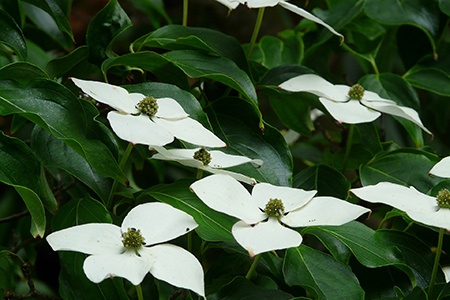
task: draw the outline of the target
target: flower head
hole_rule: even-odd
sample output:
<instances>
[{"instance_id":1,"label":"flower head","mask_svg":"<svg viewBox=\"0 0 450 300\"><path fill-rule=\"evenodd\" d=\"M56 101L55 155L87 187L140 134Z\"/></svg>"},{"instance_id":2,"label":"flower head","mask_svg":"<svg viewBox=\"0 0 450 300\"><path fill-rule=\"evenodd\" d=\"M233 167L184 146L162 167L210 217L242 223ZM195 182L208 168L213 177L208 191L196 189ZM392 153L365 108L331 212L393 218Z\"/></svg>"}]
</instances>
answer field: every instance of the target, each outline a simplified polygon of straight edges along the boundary
<instances>
[{"instance_id":1,"label":"flower head","mask_svg":"<svg viewBox=\"0 0 450 300\"><path fill-rule=\"evenodd\" d=\"M317 225L340 225L352 220L370 210L333 197L314 197L317 191L308 191L287 187L276 186L266 183L258 183L253 188L251 194L235 179L226 175L216 174L192 183L191 188L202 201L211 208L240 219L232 228L232 233L237 242L248 251L250 256L269 251L300 246L303 237L296 231L288 227L301 227Z\"/></svg>"},{"instance_id":2,"label":"flower head","mask_svg":"<svg viewBox=\"0 0 450 300\"><path fill-rule=\"evenodd\" d=\"M319 76L312 74L306 74L291 78L279 85L280 88L292 92L306 92L314 94L318 96L320 101L333 118L342 123L355 124L371 122L378 118L383 112L392 115L404 118L414 123L430 134L431 133L422 123L417 112L411 108L397 105L394 101L382 98L377 94L373 92L364 90L359 84L352 87L344 85L334 85Z\"/></svg>"},{"instance_id":3,"label":"flower head","mask_svg":"<svg viewBox=\"0 0 450 300\"><path fill-rule=\"evenodd\" d=\"M259 159L253 159L243 156L231 155L215 150L207 150L203 148L189 149L172 149L168 150L162 147L153 148L159 152L151 157L154 159L172 161L176 161L183 165L199 169L204 170L210 173L217 173L226 174L231 176L238 180L252 185L256 185L256 180L242 174L222 169L228 168L248 163L252 163L255 167L259 167L262 165L263 161Z\"/></svg>"},{"instance_id":4,"label":"flower head","mask_svg":"<svg viewBox=\"0 0 450 300\"><path fill-rule=\"evenodd\" d=\"M141 144L155 146L163 146L173 141L174 137L196 145L212 147L224 147L227 145L197 121L191 118L175 100L171 98L161 98L157 99L138 93L129 93L124 88L100 82L92 81L88 81L72 78L72 81L87 94L97 101L113 107L116 111L109 112L107 117L115 133L122 139L130 142L134 144Z\"/></svg>"},{"instance_id":5,"label":"flower head","mask_svg":"<svg viewBox=\"0 0 450 300\"><path fill-rule=\"evenodd\" d=\"M411 219L420 223L441 228L450 228L450 208L447 207L449 200L449 195L448 191L439 193L437 197L433 197L422 193L418 191L413 187L408 187L388 182L380 182L380 183L350 190L354 194L361 199L374 203L381 203L389 205L405 212Z\"/></svg>"},{"instance_id":6,"label":"flower head","mask_svg":"<svg viewBox=\"0 0 450 300\"><path fill-rule=\"evenodd\" d=\"M203 271L199 262L192 254L180 247L163 242L173 239L193 230L198 226L191 216L166 204L157 202L139 205L132 209L124 219L121 227L112 224L102 223L92 223L75 226L51 233L46 239L54 251L72 251L84 253L90 255L84 260L83 268L86 275L92 282L98 283L109 277L120 277L125 278L135 285L140 284L148 272L157 278L179 287L190 289L204 297Z\"/></svg>"},{"instance_id":7,"label":"flower head","mask_svg":"<svg viewBox=\"0 0 450 300\"><path fill-rule=\"evenodd\" d=\"M433 166L429 173L433 175L445 178L450 178L450 156L443 158L442 160Z\"/></svg>"},{"instance_id":8,"label":"flower head","mask_svg":"<svg viewBox=\"0 0 450 300\"><path fill-rule=\"evenodd\" d=\"M226 6L230 9L234 9L240 4L246 5L247 7L252 8L272 7L278 5L299 15L302 17L312 21L326 27L329 31L338 36L343 40L343 35L337 32L330 26L324 22L319 18L304 10L286 1L274 0L215 0Z\"/></svg>"}]
</instances>

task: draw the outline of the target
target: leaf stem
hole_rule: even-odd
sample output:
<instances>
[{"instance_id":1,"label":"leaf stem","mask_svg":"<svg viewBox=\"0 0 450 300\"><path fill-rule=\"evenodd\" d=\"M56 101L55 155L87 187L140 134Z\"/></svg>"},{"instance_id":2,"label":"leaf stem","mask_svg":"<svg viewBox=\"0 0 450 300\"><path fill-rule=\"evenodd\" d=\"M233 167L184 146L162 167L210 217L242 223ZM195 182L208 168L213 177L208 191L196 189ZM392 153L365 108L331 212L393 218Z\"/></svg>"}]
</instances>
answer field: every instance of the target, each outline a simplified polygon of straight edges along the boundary
<instances>
[{"instance_id":1,"label":"leaf stem","mask_svg":"<svg viewBox=\"0 0 450 300\"><path fill-rule=\"evenodd\" d=\"M182 24L183 26L187 26L188 10L188 4L189 0L183 0L183 17Z\"/></svg>"},{"instance_id":2,"label":"leaf stem","mask_svg":"<svg viewBox=\"0 0 450 300\"><path fill-rule=\"evenodd\" d=\"M122 170L123 170L124 167L133 148L133 144L129 143L119 163L119 169ZM107 207L109 209L112 204L114 195L116 191L118 185L118 181L116 180L115 179L112 185L110 193L108 198Z\"/></svg>"},{"instance_id":3,"label":"leaf stem","mask_svg":"<svg viewBox=\"0 0 450 300\"><path fill-rule=\"evenodd\" d=\"M259 254L254 257L252 264L249 269L245 277L246 277L246 279L250 280L253 276L255 272L256 268L261 257L261 254Z\"/></svg>"},{"instance_id":4,"label":"leaf stem","mask_svg":"<svg viewBox=\"0 0 450 300\"><path fill-rule=\"evenodd\" d=\"M439 263L442 250L444 234L445 230L444 228L440 228L439 231L438 240L438 244L437 246L435 259L429 286L428 291L428 293L429 299L432 294L434 287L439 267Z\"/></svg>"},{"instance_id":5,"label":"leaf stem","mask_svg":"<svg viewBox=\"0 0 450 300\"><path fill-rule=\"evenodd\" d=\"M250 43L249 47L247 51L247 57L250 57L253 51L256 40L259 33L262 22L263 17L264 15L265 7L260 7L262 8L259 8L256 22L254 28Z\"/></svg>"},{"instance_id":6,"label":"leaf stem","mask_svg":"<svg viewBox=\"0 0 450 300\"><path fill-rule=\"evenodd\" d=\"M142 288L140 284L139 284L135 286L138 298L138 300L144 300Z\"/></svg>"},{"instance_id":7,"label":"leaf stem","mask_svg":"<svg viewBox=\"0 0 450 300\"><path fill-rule=\"evenodd\" d=\"M342 167L342 171L345 171L348 161L351 151L351 149L353 141L354 130L355 126L354 124L350 124L349 129L349 131L346 143L346 148Z\"/></svg>"},{"instance_id":8,"label":"leaf stem","mask_svg":"<svg viewBox=\"0 0 450 300\"><path fill-rule=\"evenodd\" d=\"M203 176L203 170L199 168L198 167L197 172L196 179L201 179Z\"/></svg>"}]
</instances>

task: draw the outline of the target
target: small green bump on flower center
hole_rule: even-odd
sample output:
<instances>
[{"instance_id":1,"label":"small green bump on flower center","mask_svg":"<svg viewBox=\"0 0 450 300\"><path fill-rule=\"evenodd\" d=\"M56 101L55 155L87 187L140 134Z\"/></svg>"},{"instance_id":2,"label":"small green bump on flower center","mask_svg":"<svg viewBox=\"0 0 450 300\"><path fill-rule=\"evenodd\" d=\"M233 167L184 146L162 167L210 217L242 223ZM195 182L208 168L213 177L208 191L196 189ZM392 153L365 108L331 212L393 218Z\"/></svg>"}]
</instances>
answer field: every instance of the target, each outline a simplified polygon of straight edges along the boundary
<instances>
[{"instance_id":1,"label":"small green bump on flower center","mask_svg":"<svg viewBox=\"0 0 450 300\"><path fill-rule=\"evenodd\" d=\"M447 189L443 189L439 191L437 195L437 204L439 207L440 208L450 208L450 191Z\"/></svg>"},{"instance_id":2,"label":"small green bump on flower center","mask_svg":"<svg viewBox=\"0 0 450 300\"><path fill-rule=\"evenodd\" d=\"M206 149L202 148L195 152L193 158L200 161L205 165L208 165L211 161L211 156L209 152Z\"/></svg>"},{"instance_id":3,"label":"small green bump on flower center","mask_svg":"<svg viewBox=\"0 0 450 300\"><path fill-rule=\"evenodd\" d=\"M269 217L276 217L278 218L284 215L284 206L282 200L275 198L271 198L266 205L264 211Z\"/></svg>"},{"instance_id":4,"label":"small green bump on flower center","mask_svg":"<svg viewBox=\"0 0 450 300\"><path fill-rule=\"evenodd\" d=\"M145 239L142 235L139 229L137 230L134 228L128 228L127 232L123 233L122 236L123 237L122 242L125 248L133 250L137 250L138 249L143 245L145 245Z\"/></svg>"},{"instance_id":5,"label":"small green bump on flower center","mask_svg":"<svg viewBox=\"0 0 450 300\"><path fill-rule=\"evenodd\" d=\"M148 96L147 96L137 104L136 108L142 113L143 113L149 116L153 116L157 113L158 109L158 105L156 99L152 97Z\"/></svg>"},{"instance_id":6,"label":"small green bump on flower center","mask_svg":"<svg viewBox=\"0 0 450 300\"><path fill-rule=\"evenodd\" d=\"M362 99L364 95L364 91L365 91L363 87L359 84L356 84L351 87L348 93L348 95L350 98L351 99L361 100Z\"/></svg>"}]
</instances>

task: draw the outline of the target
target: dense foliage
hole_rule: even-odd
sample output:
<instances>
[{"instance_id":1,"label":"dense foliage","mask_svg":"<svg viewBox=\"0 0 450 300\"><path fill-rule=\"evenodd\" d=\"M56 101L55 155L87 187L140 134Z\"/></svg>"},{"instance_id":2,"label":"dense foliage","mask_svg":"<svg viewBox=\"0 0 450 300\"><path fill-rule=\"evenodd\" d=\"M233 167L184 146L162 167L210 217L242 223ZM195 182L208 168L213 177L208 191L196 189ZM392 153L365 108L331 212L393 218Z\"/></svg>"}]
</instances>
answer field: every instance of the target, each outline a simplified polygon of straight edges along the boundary
<instances>
[{"instance_id":1,"label":"dense foliage","mask_svg":"<svg viewBox=\"0 0 450 300\"><path fill-rule=\"evenodd\" d=\"M203 270L206 299L447 299L450 293L442 268L450 264L450 207L436 206L445 223L435 223L433 214L423 215L408 206L418 201L443 195L450 186L450 170L433 176L429 171L443 158L450 155L450 0L315 0L269 1L190 0L138 0L82 1L60 0L0 0L0 253L0 294L7 299L44 298L83 299L199 299L202 290L163 279L178 270L175 264L169 268L155 264L140 284L112 275L95 283L82 267L88 252L54 251L45 237L69 227L91 223L109 223L117 231L131 212L147 203L165 203L192 216L196 224L166 240L155 241L155 249L167 240L188 257L195 256ZM251 199L266 184L318 192L293 210L308 209L305 203L323 199L339 199L349 206L318 205L309 221L312 226L293 222L282 205L250 225L251 229L262 220L277 218L301 242L255 253L243 245L248 237L237 234L233 226L246 220L236 199ZM186 116L153 116L109 103L137 93L157 99L174 98ZM124 87L123 91L102 96L92 93L74 78ZM212 164L216 150L245 159L224 169ZM154 230L172 230L169 213L155 213L147 221L155 223ZM374 186L383 181L397 185L366 196L358 188ZM166 129L172 133L162 142L134 140ZM221 200L229 192L233 208L224 208L201 193L206 192ZM297 15L293 5L322 19L324 25ZM352 203L371 210L359 210L338 226L330 221L350 215ZM242 182L210 179L213 172L229 174ZM193 128L213 132L226 146L212 137L209 143L194 142L209 135ZM152 128L136 127L129 122L149 117ZM212 158L201 152L194 157L176 149L210 150ZM362 87L356 95L346 93L355 83ZM336 102L352 104L333 112ZM112 121L126 113L132 121ZM398 185L415 188L419 193L398 189ZM346 91L339 100L336 84ZM180 122L176 128L167 126L174 118ZM391 191L399 205L388 203ZM276 241L264 236L270 248ZM140 258L144 257L134 245L133 252ZM344 38L330 31L329 25ZM377 103L378 97L390 102ZM175 103L166 110L174 112Z\"/></svg>"}]
</instances>

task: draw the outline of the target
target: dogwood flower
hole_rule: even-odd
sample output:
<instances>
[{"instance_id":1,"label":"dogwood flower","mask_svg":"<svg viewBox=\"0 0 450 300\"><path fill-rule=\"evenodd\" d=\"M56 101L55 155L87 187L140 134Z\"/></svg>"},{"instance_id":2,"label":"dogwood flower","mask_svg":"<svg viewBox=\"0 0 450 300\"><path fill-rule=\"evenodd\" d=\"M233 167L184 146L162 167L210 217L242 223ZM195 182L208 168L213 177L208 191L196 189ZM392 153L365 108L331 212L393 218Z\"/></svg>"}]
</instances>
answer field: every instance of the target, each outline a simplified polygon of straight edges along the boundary
<instances>
[{"instance_id":1,"label":"dogwood flower","mask_svg":"<svg viewBox=\"0 0 450 300\"><path fill-rule=\"evenodd\" d=\"M83 268L87 278L93 282L98 283L109 277L121 277L129 280L132 284L137 285L141 283L145 276L149 271L154 277L178 287L190 289L204 297L204 283L202 266L192 254L180 247L164 243L195 229L198 225L191 216L164 203L147 203L134 207L124 219L121 227L112 224L102 223L90 223L67 228L48 235L47 240L54 251L72 251L84 253L90 255L84 260Z\"/></svg>"},{"instance_id":2,"label":"dogwood flower","mask_svg":"<svg viewBox=\"0 0 450 300\"><path fill-rule=\"evenodd\" d=\"M392 115L404 118L414 123L423 129L427 133L432 134L422 123L417 112L411 108L397 105L394 101L382 98L376 93L369 91L365 91L361 85L357 84L351 87L344 85L334 85L319 76L312 74L306 74L291 78L278 86L282 89L293 92L306 92L314 94L318 96L320 101L333 118L342 123L355 124L371 122L378 118L383 112Z\"/></svg>"},{"instance_id":3,"label":"dogwood flower","mask_svg":"<svg viewBox=\"0 0 450 300\"><path fill-rule=\"evenodd\" d=\"M215 174L194 182L190 187L203 202L211 208L240 219L232 228L232 233L237 242L246 249L251 257L264 252L300 246L303 237L296 231L288 227L301 227L319 225L341 225L350 221L371 210L333 197L314 197L317 191L307 191L300 189L272 185L267 183L258 183L253 188L251 194L238 181L227 175Z\"/></svg>"},{"instance_id":4,"label":"dogwood flower","mask_svg":"<svg viewBox=\"0 0 450 300\"><path fill-rule=\"evenodd\" d=\"M450 192L445 189L440 191L436 197L429 196L418 191L413 187L408 187L401 185L388 182L381 182L375 185L369 185L364 187L351 189L350 191L359 198L372 203L381 203L389 205L405 212L411 219L420 223L441 228L450 228Z\"/></svg>"},{"instance_id":5,"label":"dogwood flower","mask_svg":"<svg viewBox=\"0 0 450 300\"><path fill-rule=\"evenodd\" d=\"M429 173L436 176L446 178L450 178L450 156L443 158L442 160L433 166Z\"/></svg>"},{"instance_id":6,"label":"dogwood flower","mask_svg":"<svg viewBox=\"0 0 450 300\"><path fill-rule=\"evenodd\" d=\"M312 21L326 27L329 31L338 36L343 40L343 35L337 32L330 26L317 17L303 9L300 8L286 1L274 0L215 0L226 6L230 9L234 9L240 4L246 5L248 8L252 8L273 7L279 5L284 8L301 16L302 17Z\"/></svg>"},{"instance_id":7,"label":"dogwood flower","mask_svg":"<svg viewBox=\"0 0 450 300\"><path fill-rule=\"evenodd\" d=\"M204 148L188 149L170 149L168 150L162 147L155 147L154 149L159 152L151 157L153 159L171 161L175 161L183 165L206 171L210 173L223 174L227 174L238 180L255 186L256 182L255 179L242 174L226 170L222 168L229 168L235 166L241 165L246 163L250 163L256 167L261 167L263 161L259 159L253 159L243 156L231 155L220 151L214 150L209 151Z\"/></svg>"},{"instance_id":8,"label":"dogwood flower","mask_svg":"<svg viewBox=\"0 0 450 300\"><path fill-rule=\"evenodd\" d=\"M74 78L70 79L85 93L97 101L113 107L116 111L109 112L107 116L113 130L120 138L135 144L162 146L172 142L174 137L196 145L212 147L224 147L227 145L197 121L189 117L177 101L171 98L162 98L156 99L152 97L147 97L139 93L129 93L124 88L101 82L81 80Z\"/></svg>"}]
</instances>

